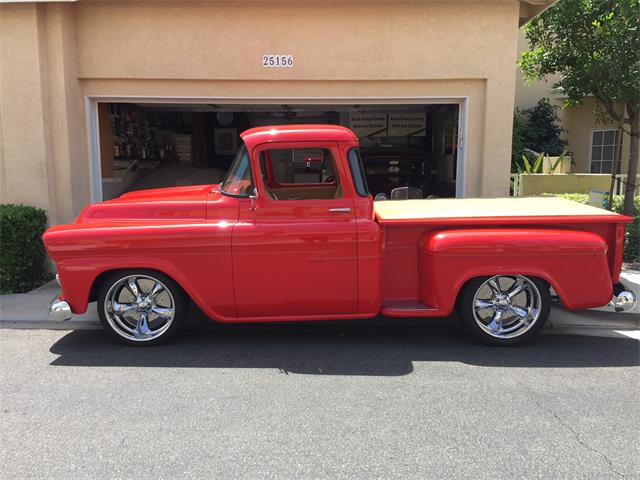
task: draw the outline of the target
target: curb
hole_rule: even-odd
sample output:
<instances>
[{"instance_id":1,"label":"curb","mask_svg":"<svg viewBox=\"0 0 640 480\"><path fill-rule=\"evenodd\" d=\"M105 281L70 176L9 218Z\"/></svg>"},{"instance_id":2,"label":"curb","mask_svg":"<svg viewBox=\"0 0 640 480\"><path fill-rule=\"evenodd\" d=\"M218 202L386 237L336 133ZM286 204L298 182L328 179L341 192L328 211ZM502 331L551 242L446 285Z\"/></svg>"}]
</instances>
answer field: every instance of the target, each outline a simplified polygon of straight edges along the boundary
<instances>
[{"instance_id":1,"label":"curb","mask_svg":"<svg viewBox=\"0 0 640 480\"><path fill-rule=\"evenodd\" d=\"M636 293L638 304L636 307L637 310L640 306L640 271L636 270L623 269L621 275L621 281L624 286Z\"/></svg>"},{"instance_id":2,"label":"curb","mask_svg":"<svg viewBox=\"0 0 640 480\"><path fill-rule=\"evenodd\" d=\"M27 330L32 329L55 330L88 330L101 329L102 327L98 321L83 320L51 321L46 320L40 321L10 320L0 319L0 329L16 329Z\"/></svg>"},{"instance_id":3,"label":"curb","mask_svg":"<svg viewBox=\"0 0 640 480\"><path fill-rule=\"evenodd\" d=\"M0 329L34 329L67 330L93 329L102 328L97 316L95 304L90 304L86 313L81 315L74 315L71 319L63 321L48 319L48 306L51 299L59 293L57 288L51 289L49 284L31 292L24 294L13 294L0 296Z\"/></svg>"}]
</instances>

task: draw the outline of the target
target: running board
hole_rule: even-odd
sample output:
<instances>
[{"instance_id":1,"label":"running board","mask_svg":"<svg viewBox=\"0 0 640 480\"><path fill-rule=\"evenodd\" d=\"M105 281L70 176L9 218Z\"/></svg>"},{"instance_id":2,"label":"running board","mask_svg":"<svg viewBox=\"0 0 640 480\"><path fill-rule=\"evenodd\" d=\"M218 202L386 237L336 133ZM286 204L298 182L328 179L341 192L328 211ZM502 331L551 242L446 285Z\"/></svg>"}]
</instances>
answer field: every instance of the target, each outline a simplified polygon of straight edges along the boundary
<instances>
[{"instance_id":1,"label":"running board","mask_svg":"<svg viewBox=\"0 0 640 480\"><path fill-rule=\"evenodd\" d=\"M393 317L439 317L446 316L451 312L446 312L433 307L428 306L416 299L411 299L409 300L385 300L382 305L381 312L382 315Z\"/></svg>"}]
</instances>

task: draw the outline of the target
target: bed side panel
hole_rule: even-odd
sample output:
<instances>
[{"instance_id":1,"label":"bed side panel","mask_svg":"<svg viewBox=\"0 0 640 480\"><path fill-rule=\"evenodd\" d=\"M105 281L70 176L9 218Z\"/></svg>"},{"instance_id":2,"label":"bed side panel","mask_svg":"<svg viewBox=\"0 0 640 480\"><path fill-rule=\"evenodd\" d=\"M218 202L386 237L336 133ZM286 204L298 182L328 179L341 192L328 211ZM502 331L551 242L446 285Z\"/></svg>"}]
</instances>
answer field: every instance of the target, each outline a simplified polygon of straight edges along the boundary
<instances>
[{"instance_id":1,"label":"bed side panel","mask_svg":"<svg viewBox=\"0 0 640 480\"><path fill-rule=\"evenodd\" d=\"M426 233L420 237L418 268L420 287L420 298L424 304L448 311L453 309L459 291L466 282L475 277L500 274L520 274L542 278L554 288L567 308L571 309L590 308L604 305L611 299L612 285L607 256L608 244L601 236L590 232L558 229L520 229L478 229L448 230Z\"/></svg>"}]
</instances>

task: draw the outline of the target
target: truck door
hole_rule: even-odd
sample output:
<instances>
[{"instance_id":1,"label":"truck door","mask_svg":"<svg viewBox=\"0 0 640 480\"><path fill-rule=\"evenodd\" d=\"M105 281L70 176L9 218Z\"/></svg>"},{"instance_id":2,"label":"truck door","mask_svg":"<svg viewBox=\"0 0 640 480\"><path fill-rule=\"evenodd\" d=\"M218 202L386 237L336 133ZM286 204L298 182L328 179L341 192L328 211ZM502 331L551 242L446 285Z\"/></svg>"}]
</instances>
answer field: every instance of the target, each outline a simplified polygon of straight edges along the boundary
<instances>
[{"instance_id":1,"label":"truck door","mask_svg":"<svg viewBox=\"0 0 640 480\"><path fill-rule=\"evenodd\" d=\"M234 282L238 318L265 317L302 317L354 314L358 312L357 237L353 199L344 196L342 185L348 177L342 169L344 164L340 159L340 151L336 143L297 142L260 145L251 155L257 197L241 201L239 221L234 228L232 243Z\"/></svg>"}]
</instances>

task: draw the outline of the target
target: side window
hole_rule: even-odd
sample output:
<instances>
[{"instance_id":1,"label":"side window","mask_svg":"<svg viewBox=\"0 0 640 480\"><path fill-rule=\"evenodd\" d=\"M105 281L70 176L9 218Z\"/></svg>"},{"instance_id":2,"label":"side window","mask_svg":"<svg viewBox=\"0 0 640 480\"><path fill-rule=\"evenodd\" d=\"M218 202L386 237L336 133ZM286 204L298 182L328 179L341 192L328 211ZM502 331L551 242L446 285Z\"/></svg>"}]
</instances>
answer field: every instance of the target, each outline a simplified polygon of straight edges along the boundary
<instances>
[{"instance_id":1,"label":"side window","mask_svg":"<svg viewBox=\"0 0 640 480\"><path fill-rule=\"evenodd\" d=\"M348 161L354 185L356 191L359 196L366 197L369 195L368 187L366 181L366 179L358 148L354 148L348 151Z\"/></svg>"},{"instance_id":2,"label":"side window","mask_svg":"<svg viewBox=\"0 0 640 480\"><path fill-rule=\"evenodd\" d=\"M326 199L339 198L343 195L339 182L339 177L336 173L335 162L330 150L321 148L288 148L284 149L269 149L260 153L260 166L267 193L276 200L314 199Z\"/></svg>"}]
</instances>

